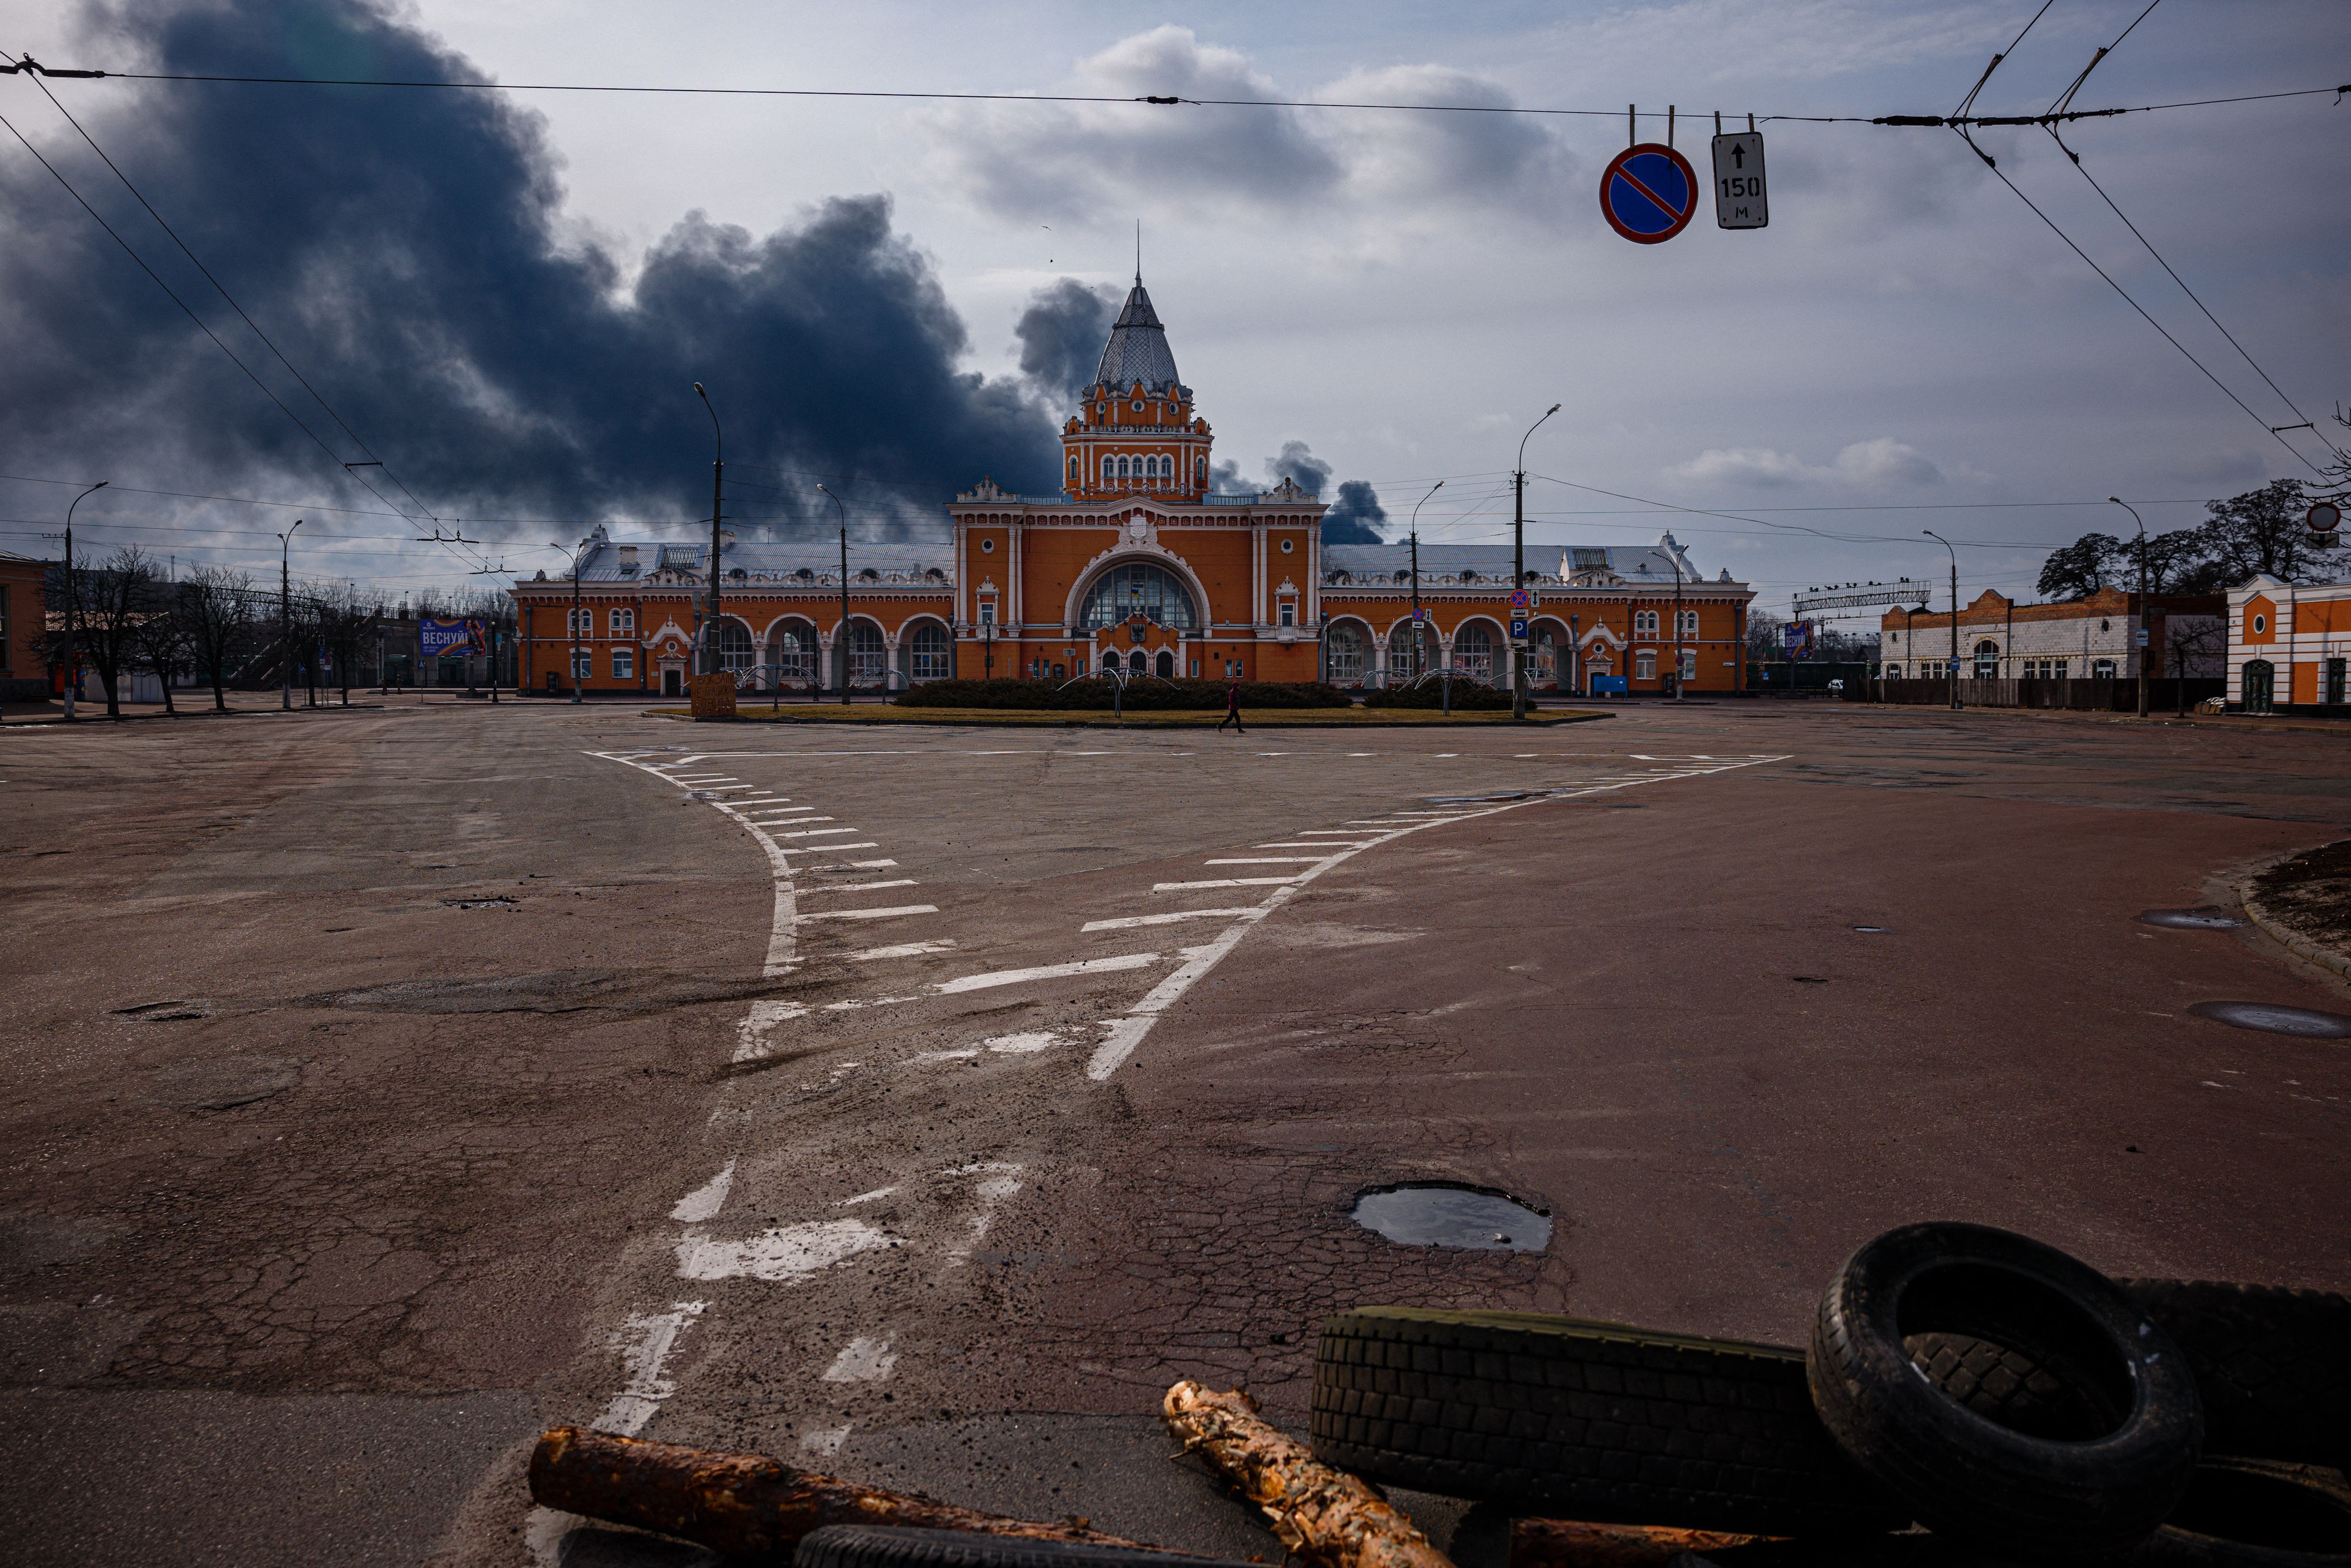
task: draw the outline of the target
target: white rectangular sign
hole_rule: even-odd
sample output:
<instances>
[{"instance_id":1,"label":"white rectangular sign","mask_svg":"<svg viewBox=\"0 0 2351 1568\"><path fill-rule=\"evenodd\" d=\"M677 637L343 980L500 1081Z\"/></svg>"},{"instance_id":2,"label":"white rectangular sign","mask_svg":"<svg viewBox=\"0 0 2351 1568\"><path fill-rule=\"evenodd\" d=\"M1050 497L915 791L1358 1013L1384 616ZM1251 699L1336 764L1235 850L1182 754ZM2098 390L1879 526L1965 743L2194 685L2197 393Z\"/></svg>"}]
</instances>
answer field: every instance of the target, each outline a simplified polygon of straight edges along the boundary
<instances>
[{"instance_id":1,"label":"white rectangular sign","mask_svg":"<svg viewBox=\"0 0 2351 1568\"><path fill-rule=\"evenodd\" d=\"M1718 226L1728 229L1761 228L1768 225L1768 202L1766 191L1763 141L1759 131L1716 135L1712 140L1712 158Z\"/></svg>"}]
</instances>

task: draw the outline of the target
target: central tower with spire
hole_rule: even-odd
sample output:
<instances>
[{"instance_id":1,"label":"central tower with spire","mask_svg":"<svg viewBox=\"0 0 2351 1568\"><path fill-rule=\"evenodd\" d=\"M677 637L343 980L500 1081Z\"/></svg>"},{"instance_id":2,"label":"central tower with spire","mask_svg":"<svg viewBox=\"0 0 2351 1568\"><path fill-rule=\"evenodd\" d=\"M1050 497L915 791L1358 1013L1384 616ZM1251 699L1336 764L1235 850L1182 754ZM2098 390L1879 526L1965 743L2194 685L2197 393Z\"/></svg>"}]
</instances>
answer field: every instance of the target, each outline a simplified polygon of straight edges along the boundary
<instances>
[{"instance_id":1,"label":"central tower with spire","mask_svg":"<svg viewBox=\"0 0 2351 1568\"><path fill-rule=\"evenodd\" d=\"M1083 390L1081 408L1064 426L1064 491L1073 500L1095 501L1129 494L1146 494L1172 500L1196 501L1207 494L1210 470L1211 427L1194 413L1192 390L1181 383L1164 328L1137 271L1133 287L1113 326L1092 382Z\"/></svg>"}]
</instances>

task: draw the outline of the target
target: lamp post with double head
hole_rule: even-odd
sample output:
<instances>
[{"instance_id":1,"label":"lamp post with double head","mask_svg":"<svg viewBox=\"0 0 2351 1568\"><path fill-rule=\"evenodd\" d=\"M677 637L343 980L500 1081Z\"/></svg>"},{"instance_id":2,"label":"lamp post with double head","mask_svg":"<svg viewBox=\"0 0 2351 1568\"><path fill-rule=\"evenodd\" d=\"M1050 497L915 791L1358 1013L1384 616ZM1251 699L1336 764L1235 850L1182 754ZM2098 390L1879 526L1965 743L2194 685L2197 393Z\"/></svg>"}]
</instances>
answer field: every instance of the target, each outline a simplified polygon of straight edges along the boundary
<instances>
[{"instance_id":1,"label":"lamp post with double head","mask_svg":"<svg viewBox=\"0 0 2351 1568\"><path fill-rule=\"evenodd\" d=\"M287 530L277 535L281 542L281 710L290 711L290 677L293 654L290 621L290 540L293 534L302 525L303 519L298 518Z\"/></svg>"},{"instance_id":2,"label":"lamp post with double head","mask_svg":"<svg viewBox=\"0 0 2351 1568\"><path fill-rule=\"evenodd\" d=\"M72 538L72 517L80 500L108 486L109 481L99 481L81 492L69 505L64 530L65 625L65 682L62 697L62 716L67 722L74 719L78 671L74 615L77 595L77 588Z\"/></svg>"},{"instance_id":3,"label":"lamp post with double head","mask_svg":"<svg viewBox=\"0 0 2351 1568\"><path fill-rule=\"evenodd\" d=\"M2134 641L2142 644L2136 649L2138 672L2137 715L2145 719L2149 715L2148 657L2154 652L2148 629L2151 622L2151 608L2149 602L2149 564L2143 519L2129 504L2111 496L2108 501L2122 507L2133 516L2137 525L2140 573L2139 605Z\"/></svg>"},{"instance_id":4,"label":"lamp post with double head","mask_svg":"<svg viewBox=\"0 0 2351 1568\"><path fill-rule=\"evenodd\" d=\"M1555 402L1522 436L1513 473L1514 502L1514 565L1512 594L1524 591L1526 581L1523 545L1524 447L1535 430L1562 406ZM1513 683L1513 716L1520 720L1526 718L1528 699L1524 652L1520 639L1510 639Z\"/></svg>"},{"instance_id":5,"label":"lamp post with double head","mask_svg":"<svg viewBox=\"0 0 2351 1568\"><path fill-rule=\"evenodd\" d=\"M841 629L837 639L841 684L841 701L844 706L851 704L850 664L852 634L850 613L849 579L846 550L846 528L845 507L838 496L821 483L816 487L836 506L840 529Z\"/></svg>"},{"instance_id":6,"label":"lamp post with double head","mask_svg":"<svg viewBox=\"0 0 2351 1568\"><path fill-rule=\"evenodd\" d=\"M1921 533L1945 544L1951 560L1950 591L1951 595L1949 658L1949 670L1950 709L1958 712L1962 706L1957 688L1959 666L1959 608L1955 550L1950 542L1929 528Z\"/></svg>"},{"instance_id":7,"label":"lamp post with double head","mask_svg":"<svg viewBox=\"0 0 2351 1568\"><path fill-rule=\"evenodd\" d=\"M572 605L568 620L567 655L572 703L579 704L582 699L581 643L583 634L590 630L584 623L581 593L581 563L591 542L584 538L577 547L567 547L551 541L548 548L567 553L571 558Z\"/></svg>"},{"instance_id":8,"label":"lamp post with double head","mask_svg":"<svg viewBox=\"0 0 2351 1568\"><path fill-rule=\"evenodd\" d=\"M1422 506L1444 486L1441 478L1415 506L1410 528L1412 620L1410 625L1411 649L1410 677L1416 679L1425 672L1426 662L1426 633L1419 595L1419 576L1417 567L1417 514Z\"/></svg>"}]
</instances>

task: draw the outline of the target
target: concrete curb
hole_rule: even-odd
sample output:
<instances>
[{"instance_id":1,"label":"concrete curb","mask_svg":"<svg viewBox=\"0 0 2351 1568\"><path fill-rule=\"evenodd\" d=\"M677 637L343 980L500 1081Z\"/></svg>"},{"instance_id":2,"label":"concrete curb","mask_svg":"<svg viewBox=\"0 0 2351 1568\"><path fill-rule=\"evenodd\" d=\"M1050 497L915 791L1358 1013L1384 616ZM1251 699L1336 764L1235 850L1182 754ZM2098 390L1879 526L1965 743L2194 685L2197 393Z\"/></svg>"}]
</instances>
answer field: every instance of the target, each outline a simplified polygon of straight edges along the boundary
<instances>
[{"instance_id":1,"label":"concrete curb","mask_svg":"<svg viewBox=\"0 0 2351 1568\"><path fill-rule=\"evenodd\" d=\"M715 722L750 725L827 725L894 728L986 727L1058 730L1077 728L1182 733L1216 727L1204 719L1173 723L1141 720L1116 722L1104 716L1019 719L986 716L987 710L929 709L921 711L959 715L951 718L862 717L789 714L781 718L739 715L731 719L695 720L684 709L643 709L640 716L684 722ZM1614 712L1582 712L1546 717L1531 717L1521 724L1499 716L1490 719L1301 720L1244 718L1249 729L1322 730L1349 732L1374 729L1412 730L1447 728L1509 730L1554 727L1617 717Z\"/></svg>"},{"instance_id":2,"label":"concrete curb","mask_svg":"<svg viewBox=\"0 0 2351 1568\"><path fill-rule=\"evenodd\" d=\"M2272 858L2253 869L2238 885L2240 902L2254 925L2298 957L2351 982L2351 955L2325 946L2294 930L2252 894L2254 882L2270 869L2310 851L2304 850Z\"/></svg>"}]
</instances>

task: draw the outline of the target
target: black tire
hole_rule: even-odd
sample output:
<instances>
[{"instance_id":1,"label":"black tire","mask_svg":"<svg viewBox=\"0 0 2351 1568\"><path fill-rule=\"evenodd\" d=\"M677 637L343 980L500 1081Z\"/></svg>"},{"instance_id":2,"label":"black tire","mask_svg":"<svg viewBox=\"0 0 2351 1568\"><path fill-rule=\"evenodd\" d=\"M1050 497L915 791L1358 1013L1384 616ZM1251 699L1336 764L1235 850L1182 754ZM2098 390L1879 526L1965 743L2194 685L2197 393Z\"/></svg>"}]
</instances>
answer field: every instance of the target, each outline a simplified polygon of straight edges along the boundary
<instances>
[{"instance_id":1,"label":"black tire","mask_svg":"<svg viewBox=\"0 0 2351 1568\"><path fill-rule=\"evenodd\" d=\"M2115 1426L2115 1415L2023 1351L1964 1335L1928 1333L1905 1338L1914 1365L1948 1395L1998 1425L2041 1437L2074 1442L2091 1439Z\"/></svg>"},{"instance_id":2,"label":"black tire","mask_svg":"<svg viewBox=\"0 0 2351 1568\"><path fill-rule=\"evenodd\" d=\"M1991 1227L1941 1223L1900 1227L1864 1245L1839 1269L1821 1303L1808 1363L1814 1406L1846 1454L1938 1531L2032 1555L2122 1551L2148 1537L2182 1497L2199 1457L2203 1420L2194 1376L2175 1345L2114 1282L2053 1248ZM2095 1402L2116 1424L2089 1441L2069 1441L2005 1427L1948 1394L1915 1369L1905 1335L1959 1334L2016 1348Z\"/></svg>"},{"instance_id":3,"label":"black tire","mask_svg":"<svg viewBox=\"0 0 2351 1568\"><path fill-rule=\"evenodd\" d=\"M2351 1490L2339 1470L2256 1459L2218 1459L2199 1465L2184 1499L2168 1521L2126 1560L2136 1568L2351 1568Z\"/></svg>"},{"instance_id":4,"label":"black tire","mask_svg":"<svg viewBox=\"0 0 2351 1568\"><path fill-rule=\"evenodd\" d=\"M2351 1299L2327 1292L2218 1282L2128 1279L2116 1281L2178 1344L2196 1374L2205 1413L2207 1452L2351 1469Z\"/></svg>"},{"instance_id":5,"label":"black tire","mask_svg":"<svg viewBox=\"0 0 2351 1568\"><path fill-rule=\"evenodd\" d=\"M1909 1516L1842 1457L1811 1410L1802 1354L1782 1347L1660 1334L1614 1323L1536 1314L1369 1308L1341 1314L1325 1323L1317 1350L1310 1431L1314 1450L1325 1461L1374 1480L1452 1496L1513 1503L1558 1517L1773 1534L1853 1533L1901 1529Z\"/></svg>"},{"instance_id":6,"label":"black tire","mask_svg":"<svg viewBox=\"0 0 2351 1568\"><path fill-rule=\"evenodd\" d=\"M1252 1568L1248 1564L1157 1551L1000 1536L961 1531L833 1524L815 1530L801 1539L793 1552L794 1568Z\"/></svg>"}]
</instances>

